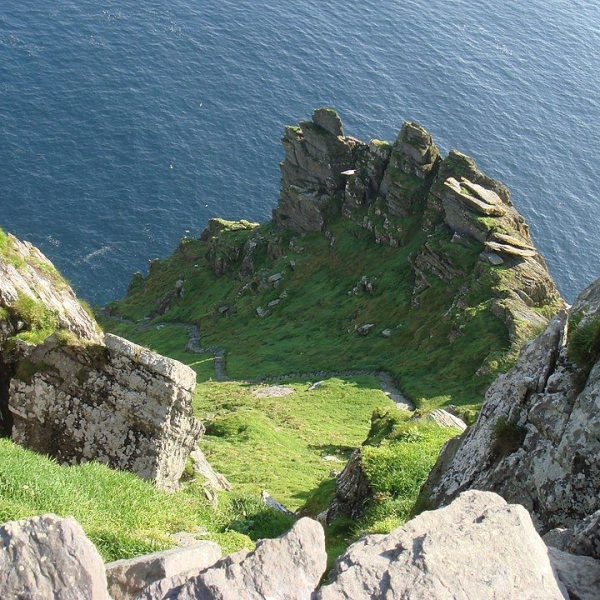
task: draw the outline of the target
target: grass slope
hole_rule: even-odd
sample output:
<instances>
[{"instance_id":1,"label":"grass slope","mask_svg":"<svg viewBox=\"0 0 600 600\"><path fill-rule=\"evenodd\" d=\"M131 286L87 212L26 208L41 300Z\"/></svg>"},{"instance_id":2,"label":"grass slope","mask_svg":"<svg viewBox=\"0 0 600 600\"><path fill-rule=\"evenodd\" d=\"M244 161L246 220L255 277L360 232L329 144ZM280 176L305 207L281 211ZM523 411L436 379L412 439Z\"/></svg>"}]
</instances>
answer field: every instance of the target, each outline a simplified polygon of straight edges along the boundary
<instances>
[{"instance_id":1,"label":"grass slope","mask_svg":"<svg viewBox=\"0 0 600 600\"><path fill-rule=\"evenodd\" d=\"M190 365L199 375L194 400L194 413L206 424L207 431L200 444L210 463L234 484L235 498L231 502L241 516L228 524L255 539L264 535L269 528L275 535L285 523L268 524L273 515L259 513L254 504L263 489L289 508L315 517L329 505L335 489L333 473L342 469L351 452L367 438L362 461L375 493L375 498L366 515L358 523L342 518L326 529L327 543L331 560L339 555L350 542L364 533L388 531L408 520L419 491L443 444L458 432L426 423L409 421L409 414L399 410L381 390L375 377L356 377L343 380L335 378L326 379L318 389L309 392L309 381L294 379L281 384L295 391L284 397L257 398L254 392L264 387L241 382L214 382L211 358L183 352L188 337L183 327L163 325L140 326L103 319L105 328Z\"/></svg>"},{"instance_id":2,"label":"grass slope","mask_svg":"<svg viewBox=\"0 0 600 600\"><path fill-rule=\"evenodd\" d=\"M149 316L181 278L185 281L184 297L174 300L162 320L195 322L201 326L204 344L226 347L228 375L236 379L316 370L381 369L391 371L420 409L450 404L476 407L482 400L484 391L497 372L510 366L508 334L505 325L489 311L490 288L494 283L492 266L489 281L476 282L468 299L467 309L453 309L460 322L459 335L450 335L456 323L447 318L453 300L464 282L460 277L446 283L432 276L430 288L423 293L417 306L413 304L414 273L408 259L424 243L424 235L418 232L404 247L394 248L374 244L369 233L346 219L339 219L329 227L336 242L332 245L321 232L294 239L295 246L289 250L290 233L279 235L282 257L272 260L264 250L256 256L257 276L241 281L234 268L223 276L215 276L206 258L207 242L186 239L171 257L154 265L149 277L135 279L126 298L110 306L116 313L135 320ZM452 244L444 233L427 241L443 247L456 266L468 272L477 260L481 248L475 243L468 247ZM223 247L238 246L257 231L246 230L221 233ZM376 283L373 295L361 290L350 293L365 275ZM281 300L264 319L256 316L256 308L277 299ZM366 323L375 323L375 329L366 337L358 335L355 328ZM284 276L277 287L267 283L268 275L280 272ZM223 317L217 308L225 303L234 308L234 315ZM262 225L259 230L264 237L272 236L271 225ZM379 335L384 328L393 330L390 339ZM245 283L251 284L242 292Z\"/></svg>"}]
</instances>

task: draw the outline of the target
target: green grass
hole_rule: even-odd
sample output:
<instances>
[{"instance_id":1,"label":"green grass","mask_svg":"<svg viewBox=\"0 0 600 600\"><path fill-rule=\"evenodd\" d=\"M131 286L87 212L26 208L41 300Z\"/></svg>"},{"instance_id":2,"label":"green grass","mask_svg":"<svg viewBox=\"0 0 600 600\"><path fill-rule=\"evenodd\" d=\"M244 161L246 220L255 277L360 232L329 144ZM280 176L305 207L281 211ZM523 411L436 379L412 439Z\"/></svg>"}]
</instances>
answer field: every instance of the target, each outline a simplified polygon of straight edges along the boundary
<instances>
[{"instance_id":1,"label":"green grass","mask_svg":"<svg viewBox=\"0 0 600 600\"><path fill-rule=\"evenodd\" d=\"M481 403L485 389L497 374L511 365L503 359L510 351L506 326L489 311L491 285L483 285L474 274L447 282L431 277L429 289L422 293L418 306L413 304L414 273L409 260L426 239L423 234L415 234L404 247L392 248L374 244L369 233L347 220L338 220L330 227L336 241L331 249L323 234L310 234L294 240L303 252L289 250L286 237L281 243L283 257L273 260L258 251L257 276L242 281L235 275L236 263L231 274L218 277L213 273L205 256L207 243L190 239L172 256L154 267L151 276L136 284L136 290L112 306L119 314L135 320L151 314L159 301L173 288L175 281L184 277L186 291L184 297L175 301L162 320L196 322L202 327L204 344L224 346L227 350L228 375L237 379L319 370L378 369L388 370L399 379L404 390L419 407L427 408L447 404L476 406ZM445 249L458 270L468 273L473 270L478 250L451 244L449 234L436 237L436 244ZM473 294L467 307L449 314L453 299L465 283L465 277L472 288L481 287L480 293ZM376 280L375 293L348 294L364 275ZM256 317L256 308L280 297L283 291L285 296L266 319ZM354 328L369 322L377 324L375 330L367 337L358 336ZM277 289L266 283L268 276L279 271L285 276ZM224 303L231 305L236 313L226 318L218 314L217 307ZM276 239L270 229L260 226L264 236ZM392 328L392 338L382 338L380 331ZM255 290L240 291L247 282L253 283ZM235 231L235 235L251 236L251 231ZM462 335L451 337L451 332L458 328ZM295 261L295 270L289 268L289 260ZM476 374L481 365L489 367Z\"/></svg>"},{"instance_id":2,"label":"green grass","mask_svg":"<svg viewBox=\"0 0 600 600\"><path fill-rule=\"evenodd\" d=\"M237 382L223 383L208 382L197 386L194 405L195 413L206 423L207 431L200 445L211 464L235 483L237 491L254 497L265 489L292 510L302 507L315 490L325 482L331 480L331 470L341 470L351 451L363 442L368 432L371 415L376 407L394 405L379 388L377 380L371 377L358 377L351 380L328 379L315 391L307 391L310 382L298 381L282 384L293 389L294 393L287 396L274 398L257 398L252 392L261 387ZM323 456L337 456L340 462L323 461Z\"/></svg>"},{"instance_id":3,"label":"green grass","mask_svg":"<svg viewBox=\"0 0 600 600\"><path fill-rule=\"evenodd\" d=\"M591 365L600 355L600 316L590 320L584 324L580 324L580 319L574 318L571 319L571 333L569 337L568 348L569 358L580 365L585 366Z\"/></svg>"},{"instance_id":4,"label":"green grass","mask_svg":"<svg viewBox=\"0 0 600 600\"><path fill-rule=\"evenodd\" d=\"M63 516L71 516L78 520L105 560L113 560L172 547L168 534L183 531L191 531L200 526L208 530L207 538L217 541L230 551L251 546L250 538L235 531L231 527L242 515L229 500L219 511L214 511L207 503L199 486L192 483L179 492L170 495L129 473L117 472L95 462L77 466L61 466L51 459L26 450L6 439L0 439L0 522L51 512Z\"/></svg>"}]
</instances>

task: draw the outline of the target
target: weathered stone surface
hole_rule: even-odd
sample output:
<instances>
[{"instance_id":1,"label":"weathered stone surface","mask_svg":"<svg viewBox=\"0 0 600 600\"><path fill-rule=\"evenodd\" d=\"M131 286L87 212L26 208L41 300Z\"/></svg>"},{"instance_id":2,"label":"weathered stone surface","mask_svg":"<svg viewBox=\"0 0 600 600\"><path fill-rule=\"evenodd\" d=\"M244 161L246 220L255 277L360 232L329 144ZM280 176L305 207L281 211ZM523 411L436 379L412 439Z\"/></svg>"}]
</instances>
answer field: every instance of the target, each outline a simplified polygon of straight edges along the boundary
<instances>
[{"instance_id":1,"label":"weathered stone surface","mask_svg":"<svg viewBox=\"0 0 600 600\"><path fill-rule=\"evenodd\" d=\"M87 538L78 523L72 519L65 519L50 514L18 521L8 522L0 527L0 599L9 600L110 600L103 562L95 547Z\"/></svg>"},{"instance_id":2,"label":"weathered stone surface","mask_svg":"<svg viewBox=\"0 0 600 600\"><path fill-rule=\"evenodd\" d=\"M165 489L175 489L187 459L204 428L192 415L191 399L195 384L195 373L189 367L107 333L102 344L65 344L54 336L38 347L25 347L9 391L9 407L14 420L12 434L14 441L32 449L56 457L60 462L75 463L96 460L115 468L131 471Z\"/></svg>"},{"instance_id":3,"label":"weathered stone surface","mask_svg":"<svg viewBox=\"0 0 600 600\"><path fill-rule=\"evenodd\" d=\"M451 150L448 155L441 162L436 176L428 193L424 224L426 229L433 229L444 220L444 210L442 206L442 201L447 192L445 184L446 180L451 177L459 180L463 177L472 183L477 184L495 192L505 204L511 206L509 189L503 184L491 178L483 173L472 158L456 150Z\"/></svg>"},{"instance_id":4,"label":"weathered stone surface","mask_svg":"<svg viewBox=\"0 0 600 600\"><path fill-rule=\"evenodd\" d=\"M385 198L387 209L391 215L406 216L411 216L419 203L423 203L428 191L431 180L435 174L439 165L440 155L439 150L433 142L432 136L421 126L412 122L405 122L394 145L380 188L380 195Z\"/></svg>"},{"instance_id":5,"label":"weathered stone surface","mask_svg":"<svg viewBox=\"0 0 600 600\"><path fill-rule=\"evenodd\" d=\"M215 600L262 600L266 598L285 600L305 600L311 597L325 571L327 559L323 529L318 522L307 518L303 518L296 522L289 532L277 539L259 541L254 552L244 551L228 556L179 587L169 590L166 594L161 590L162 595L152 595L145 593L139 600L162 600L168 598L177 598L177 600L195 600L199 598Z\"/></svg>"},{"instance_id":6,"label":"weathered stone surface","mask_svg":"<svg viewBox=\"0 0 600 600\"><path fill-rule=\"evenodd\" d=\"M591 365L579 366L569 363L566 345L568 340L567 315L563 313L552 320L544 333L524 347L518 361L512 370L498 378L486 393L486 400L476 424L466 433L459 447L444 448L440 460L447 465L442 471L435 469L422 491L422 499L434 506L446 504L464 489L482 489L495 491L511 502L518 502L531 511L538 527L543 532L556 527L569 528L600 509L600 463L600 360ZM600 315L600 279L583 293L573 308L590 320Z\"/></svg>"},{"instance_id":7,"label":"weathered stone surface","mask_svg":"<svg viewBox=\"0 0 600 600\"><path fill-rule=\"evenodd\" d=\"M367 503L372 498L372 491L367 477L362 467L361 460L361 449L355 449L345 467L336 478L335 495L327 511L326 519L329 524L340 515L345 515L355 518L361 516Z\"/></svg>"},{"instance_id":8,"label":"weathered stone surface","mask_svg":"<svg viewBox=\"0 0 600 600\"><path fill-rule=\"evenodd\" d=\"M569 554L553 548L549 548L548 551L549 558L559 580L565 587L571 600L598 600L600 597L600 561L590 557Z\"/></svg>"},{"instance_id":9,"label":"weathered stone surface","mask_svg":"<svg viewBox=\"0 0 600 600\"><path fill-rule=\"evenodd\" d=\"M344 135L342 122L338 114L334 109L328 108L319 108L314 111L312 121L333 135L338 136L342 136Z\"/></svg>"},{"instance_id":10,"label":"weathered stone surface","mask_svg":"<svg viewBox=\"0 0 600 600\"><path fill-rule=\"evenodd\" d=\"M106 575L108 583L108 589L112 600L132 600L149 586L154 583L165 579L171 579L178 576L184 581L214 564L222 556L220 548L215 542L203 541L192 545L167 551L159 552L130 559L115 561L106 565Z\"/></svg>"},{"instance_id":11,"label":"weathered stone surface","mask_svg":"<svg viewBox=\"0 0 600 600\"><path fill-rule=\"evenodd\" d=\"M190 454L193 464L194 472L201 476L210 487L219 491L232 491L232 485L224 475L215 471L206 458L203 452L198 447Z\"/></svg>"},{"instance_id":12,"label":"weathered stone surface","mask_svg":"<svg viewBox=\"0 0 600 600\"><path fill-rule=\"evenodd\" d=\"M569 528L562 527L553 529L546 533L543 538L547 545L573 554L590 556L600 560L600 509L594 513L579 521Z\"/></svg>"},{"instance_id":13,"label":"weathered stone surface","mask_svg":"<svg viewBox=\"0 0 600 600\"><path fill-rule=\"evenodd\" d=\"M9 312L17 306L21 298L28 298L44 305L46 309L56 315L58 327L68 330L82 338L93 341L98 340L101 335L94 318L82 307L68 283L63 279L43 253L27 242L21 241L7 233L7 241L9 256L0 255L0 308L8 309ZM9 334L14 334L18 330L26 328L28 324L22 321L10 323Z\"/></svg>"},{"instance_id":14,"label":"weathered stone surface","mask_svg":"<svg viewBox=\"0 0 600 600\"><path fill-rule=\"evenodd\" d=\"M336 564L331 583L322 587L316 596L317 600L409 598L415 600L526 598L533 600L565 599L550 562L546 546L536 532L527 511L522 506L510 505L493 493L471 491L463 494L448 507L432 512L426 512L388 535L369 535L352 545Z\"/></svg>"},{"instance_id":15,"label":"weathered stone surface","mask_svg":"<svg viewBox=\"0 0 600 600\"><path fill-rule=\"evenodd\" d=\"M462 432L467 429L467 425L463 420L447 411L439 408L431 411L423 417L419 417L433 422L442 427L450 428L454 428Z\"/></svg>"},{"instance_id":16,"label":"weathered stone surface","mask_svg":"<svg viewBox=\"0 0 600 600\"><path fill-rule=\"evenodd\" d=\"M317 109L311 122L301 122L299 127L287 127L282 140L285 151L285 158L281 165L281 194L279 204L273 212L273 221L278 226L299 233L322 230L325 226L328 210L332 209L334 195L342 193L346 183L346 176L341 173L354 168L357 150L361 145L356 139L341 136L342 126L336 113L335 117L326 109Z\"/></svg>"}]
</instances>

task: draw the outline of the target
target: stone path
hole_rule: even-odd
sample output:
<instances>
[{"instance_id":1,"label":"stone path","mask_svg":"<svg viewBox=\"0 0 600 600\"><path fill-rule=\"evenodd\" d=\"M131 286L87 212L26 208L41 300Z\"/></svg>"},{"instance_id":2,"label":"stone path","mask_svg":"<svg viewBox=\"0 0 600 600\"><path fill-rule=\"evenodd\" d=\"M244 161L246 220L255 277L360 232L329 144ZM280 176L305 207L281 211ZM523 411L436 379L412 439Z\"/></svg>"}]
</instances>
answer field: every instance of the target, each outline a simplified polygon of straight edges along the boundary
<instances>
[{"instance_id":1,"label":"stone path","mask_svg":"<svg viewBox=\"0 0 600 600\"><path fill-rule=\"evenodd\" d=\"M333 378L345 379L354 377L369 376L378 378L382 390L399 408L410 411L414 411L414 405L402 392L389 372L360 369L341 371L324 371L296 372L278 376L268 376L255 378L247 380L234 380L228 377L225 364L226 350L219 346L202 346L200 328L195 324L183 322L164 323L165 326L182 327L186 329L188 334L188 341L185 348L187 352L202 355L212 355L214 360L215 380L220 382L233 381L240 381L246 383L276 383L289 382L297 379L314 380ZM145 330L158 327L157 325L140 323L119 317L107 315L111 318L124 323L135 325L141 330Z\"/></svg>"}]
</instances>

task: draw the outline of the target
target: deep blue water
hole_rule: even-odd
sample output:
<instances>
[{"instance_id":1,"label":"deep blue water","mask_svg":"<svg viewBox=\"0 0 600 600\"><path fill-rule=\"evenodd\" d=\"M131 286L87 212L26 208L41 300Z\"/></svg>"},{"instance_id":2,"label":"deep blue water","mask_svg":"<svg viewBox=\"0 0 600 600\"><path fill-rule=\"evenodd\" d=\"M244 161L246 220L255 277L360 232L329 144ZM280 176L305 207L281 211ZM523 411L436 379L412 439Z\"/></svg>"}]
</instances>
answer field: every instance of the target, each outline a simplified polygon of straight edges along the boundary
<instances>
[{"instance_id":1,"label":"deep blue water","mask_svg":"<svg viewBox=\"0 0 600 600\"><path fill-rule=\"evenodd\" d=\"M340 111L349 135L393 139L404 119L415 119L428 128L445 151L453 146L473 155L486 171L509 184L517 207L525 214L562 292L568 299L600 273L600 191L598 165L600 154L600 3L596 0L395 0L298 0L294 2L255 0L1 0L0 11L0 225L41 247L68 277L82 296L99 303L122 294L133 270L144 269L148 258L168 255L186 230L197 236L210 216L266 220L278 196L281 127L309 116L316 105L333 105Z\"/></svg>"}]
</instances>

